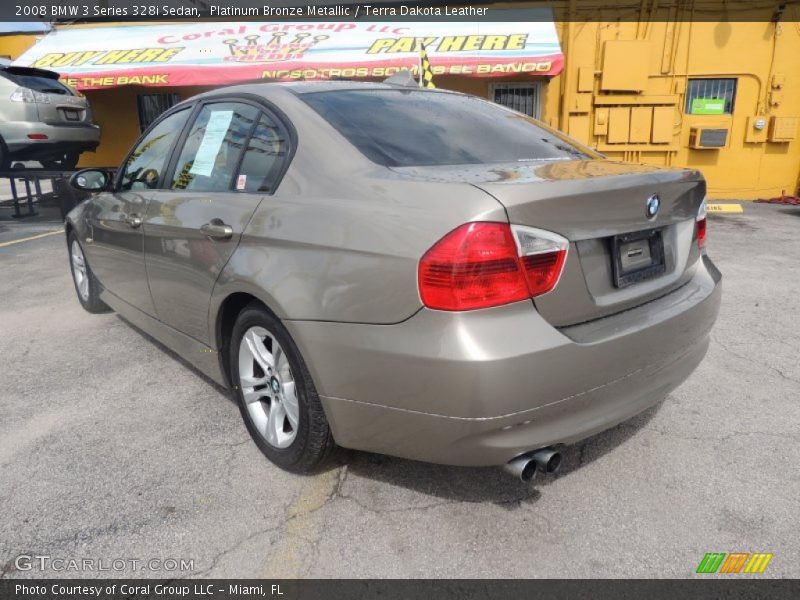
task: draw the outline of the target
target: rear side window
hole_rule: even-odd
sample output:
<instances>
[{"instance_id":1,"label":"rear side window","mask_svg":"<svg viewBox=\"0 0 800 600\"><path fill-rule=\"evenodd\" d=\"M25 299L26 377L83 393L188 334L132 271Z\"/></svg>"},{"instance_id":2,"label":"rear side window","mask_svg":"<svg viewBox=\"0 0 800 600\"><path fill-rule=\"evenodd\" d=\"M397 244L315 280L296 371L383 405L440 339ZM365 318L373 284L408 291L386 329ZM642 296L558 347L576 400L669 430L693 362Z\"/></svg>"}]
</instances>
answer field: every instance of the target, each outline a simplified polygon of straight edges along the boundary
<instances>
[{"instance_id":1,"label":"rear side window","mask_svg":"<svg viewBox=\"0 0 800 600\"><path fill-rule=\"evenodd\" d=\"M545 129L528 116L508 110L478 98L447 93L436 93L414 90L350 90L301 94L301 98L330 123L373 162L387 166L415 166L495 163L545 159L587 158L594 155L555 133Z\"/></svg>"},{"instance_id":2,"label":"rear side window","mask_svg":"<svg viewBox=\"0 0 800 600\"><path fill-rule=\"evenodd\" d=\"M263 113L247 145L236 182L236 189L251 192L270 192L274 191L288 147L288 140L285 132L275 120Z\"/></svg>"},{"instance_id":3,"label":"rear side window","mask_svg":"<svg viewBox=\"0 0 800 600\"><path fill-rule=\"evenodd\" d=\"M259 110L251 105L233 102L222 102L204 105L193 124L184 144L177 162L171 188L184 190L210 192L230 190L244 146L250 132L259 116Z\"/></svg>"},{"instance_id":4,"label":"rear side window","mask_svg":"<svg viewBox=\"0 0 800 600\"><path fill-rule=\"evenodd\" d=\"M65 95L73 95L71 90L56 79L30 74L15 73L8 71L2 71L0 74L7 79L19 86L37 91L43 93Z\"/></svg>"}]
</instances>

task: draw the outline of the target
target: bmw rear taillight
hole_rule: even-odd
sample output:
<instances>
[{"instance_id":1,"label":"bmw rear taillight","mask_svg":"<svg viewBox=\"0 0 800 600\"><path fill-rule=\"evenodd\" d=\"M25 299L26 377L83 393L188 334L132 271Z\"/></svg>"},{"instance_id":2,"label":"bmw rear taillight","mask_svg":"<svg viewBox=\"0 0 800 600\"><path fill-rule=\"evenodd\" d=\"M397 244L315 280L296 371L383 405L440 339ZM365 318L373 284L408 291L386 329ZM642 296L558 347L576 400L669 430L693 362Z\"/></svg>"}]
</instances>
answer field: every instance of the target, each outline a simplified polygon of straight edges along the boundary
<instances>
[{"instance_id":1,"label":"bmw rear taillight","mask_svg":"<svg viewBox=\"0 0 800 600\"><path fill-rule=\"evenodd\" d=\"M706 243L707 219L707 201L704 199L699 210L696 220L696 236L698 248L703 249Z\"/></svg>"},{"instance_id":2,"label":"bmw rear taillight","mask_svg":"<svg viewBox=\"0 0 800 600\"><path fill-rule=\"evenodd\" d=\"M568 244L566 239L553 233L527 227L491 222L476 222L462 225L448 234L425 253L419 264L418 281L421 298L425 306L438 310L459 311L491 307L528 299L545 293L553 289L557 283L564 265Z\"/></svg>"}]
</instances>

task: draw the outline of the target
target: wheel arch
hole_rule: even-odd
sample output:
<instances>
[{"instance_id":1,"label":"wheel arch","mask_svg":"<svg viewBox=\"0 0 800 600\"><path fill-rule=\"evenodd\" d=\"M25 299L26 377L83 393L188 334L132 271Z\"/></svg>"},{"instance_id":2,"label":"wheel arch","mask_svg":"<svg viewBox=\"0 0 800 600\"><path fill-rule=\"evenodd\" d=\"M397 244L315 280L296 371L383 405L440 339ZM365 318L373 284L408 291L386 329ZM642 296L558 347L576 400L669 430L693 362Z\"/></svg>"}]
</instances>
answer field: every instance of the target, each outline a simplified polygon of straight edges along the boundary
<instances>
[{"instance_id":1,"label":"wheel arch","mask_svg":"<svg viewBox=\"0 0 800 600\"><path fill-rule=\"evenodd\" d=\"M239 314L249 305L255 303L259 304L274 316L279 319L276 313L262 298L247 291L230 292L221 302L214 317L214 346L218 351L221 370L228 386L232 390L232 384L229 360L230 340L234 324Z\"/></svg>"},{"instance_id":2,"label":"wheel arch","mask_svg":"<svg viewBox=\"0 0 800 600\"><path fill-rule=\"evenodd\" d=\"M64 226L65 240L69 246L69 241L70 235L74 234L78 240L81 245L83 245L81 238L85 231L81 231L80 225L67 216L64 221Z\"/></svg>"},{"instance_id":3,"label":"wheel arch","mask_svg":"<svg viewBox=\"0 0 800 600\"><path fill-rule=\"evenodd\" d=\"M73 231L82 243L84 238L88 238L90 231L87 219L87 208L92 200L88 200L80 202L69 211L64 217L64 227L66 238Z\"/></svg>"}]
</instances>

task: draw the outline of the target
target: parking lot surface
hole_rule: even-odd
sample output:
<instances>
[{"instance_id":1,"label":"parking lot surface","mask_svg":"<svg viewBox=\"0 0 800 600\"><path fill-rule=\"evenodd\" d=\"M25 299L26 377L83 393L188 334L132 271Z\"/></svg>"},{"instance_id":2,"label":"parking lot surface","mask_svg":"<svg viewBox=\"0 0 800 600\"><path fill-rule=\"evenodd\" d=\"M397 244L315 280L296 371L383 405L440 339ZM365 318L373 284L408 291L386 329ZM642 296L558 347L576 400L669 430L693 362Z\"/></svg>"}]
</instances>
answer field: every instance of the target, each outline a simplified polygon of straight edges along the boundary
<instances>
[{"instance_id":1,"label":"parking lot surface","mask_svg":"<svg viewBox=\"0 0 800 600\"><path fill-rule=\"evenodd\" d=\"M658 405L623 425L567 449L562 473L523 485L497 469L451 468L356 452L342 452L328 469L308 477L289 474L271 465L250 441L237 408L226 393L114 314L91 316L79 307L70 279L64 238L54 235L0 247L0 480L0 569L3 577L65 576L350 577L692 577L705 552L769 552L775 555L762 577L800 577L800 208L745 204L745 214L710 218L708 251L724 274L723 304L707 358L691 378ZM124 560L123 570L40 570L19 555L65 559ZM151 559L185 561L185 569L137 563Z\"/></svg>"}]
</instances>

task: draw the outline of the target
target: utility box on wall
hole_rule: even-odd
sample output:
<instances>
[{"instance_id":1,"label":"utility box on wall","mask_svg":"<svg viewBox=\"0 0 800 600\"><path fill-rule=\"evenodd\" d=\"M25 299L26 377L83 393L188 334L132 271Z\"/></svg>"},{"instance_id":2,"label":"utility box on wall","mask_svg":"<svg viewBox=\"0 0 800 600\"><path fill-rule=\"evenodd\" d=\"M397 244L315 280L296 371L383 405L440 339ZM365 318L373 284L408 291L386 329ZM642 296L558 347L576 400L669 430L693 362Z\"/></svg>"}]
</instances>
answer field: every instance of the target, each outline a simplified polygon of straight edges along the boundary
<instances>
[{"instance_id":1,"label":"utility box on wall","mask_svg":"<svg viewBox=\"0 0 800 600\"><path fill-rule=\"evenodd\" d=\"M754 115L747 118L746 126L745 141L747 143L762 143L767 141L768 132L767 125L767 117L760 115Z\"/></svg>"},{"instance_id":2,"label":"utility box on wall","mask_svg":"<svg viewBox=\"0 0 800 600\"><path fill-rule=\"evenodd\" d=\"M607 137L607 143L612 144L621 144L629 142L631 108L627 107L614 107L609 110Z\"/></svg>"},{"instance_id":3,"label":"utility box on wall","mask_svg":"<svg viewBox=\"0 0 800 600\"><path fill-rule=\"evenodd\" d=\"M649 68L650 47L648 42L641 40L610 40L605 42L601 80L601 91L644 91L647 87Z\"/></svg>"},{"instance_id":4,"label":"utility box on wall","mask_svg":"<svg viewBox=\"0 0 800 600\"><path fill-rule=\"evenodd\" d=\"M653 108L653 121L651 142L655 144L669 144L673 142L674 132L675 110L673 106L657 106Z\"/></svg>"},{"instance_id":5,"label":"utility box on wall","mask_svg":"<svg viewBox=\"0 0 800 600\"><path fill-rule=\"evenodd\" d=\"M647 106L641 107L631 107L631 121L628 141L632 143L650 143L653 111L652 107Z\"/></svg>"},{"instance_id":6,"label":"utility box on wall","mask_svg":"<svg viewBox=\"0 0 800 600\"><path fill-rule=\"evenodd\" d=\"M795 140L798 124L798 119L794 117L772 117L770 120L768 141L773 142L789 142Z\"/></svg>"}]
</instances>

